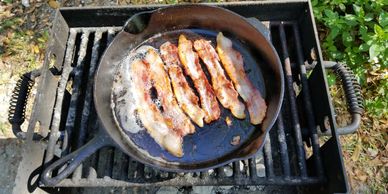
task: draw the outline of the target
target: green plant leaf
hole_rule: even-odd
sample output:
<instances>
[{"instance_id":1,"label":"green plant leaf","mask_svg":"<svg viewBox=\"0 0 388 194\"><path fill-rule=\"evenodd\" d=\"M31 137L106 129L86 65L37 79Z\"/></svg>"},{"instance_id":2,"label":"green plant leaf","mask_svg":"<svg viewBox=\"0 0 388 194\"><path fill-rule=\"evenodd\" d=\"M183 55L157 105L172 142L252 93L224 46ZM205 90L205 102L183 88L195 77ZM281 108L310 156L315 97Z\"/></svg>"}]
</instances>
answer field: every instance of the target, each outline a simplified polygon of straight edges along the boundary
<instances>
[{"instance_id":1,"label":"green plant leaf","mask_svg":"<svg viewBox=\"0 0 388 194\"><path fill-rule=\"evenodd\" d=\"M379 55L382 49L379 45L375 44L373 44L369 49L369 55L370 59L373 59Z\"/></svg>"},{"instance_id":2,"label":"green plant leaf","mask_svg":"<svg viewBox=\"0 0 388 194\"><path fill-rule=\"evenodd\" d=\"M370 46L368 44L364 43L360 45L359 49L360 51L364 51L364 52L369 50Z\"/></svg>"},{"instance_id":3,"label":"green plant leaf","mask_svg":"<svg viewBox=\"0 0 388 194\"><path fill-rule=\"evenodd\" d=\"M379 24L383 27L386 27L388 24L388 13L384 11L380 13L378 20L379 20Z\"/></svg>"},{"instance_id":4,"label":"green plant leaf","mask_svg":"<svg viewBox=\"0 0 388 194\"><path fill-rule=\"evenodd\" d=\"M374 31L378 36L383 37L384 37L384 31L379 25L375 24L374 27Z\"/></svg>"},{"instance_id":5,"label":"green plant leaf","mask_svg":"<svg viewBox=\"0 0 388 194\"><path fill-rule=\"evenodd\" d=\"M328 48L328 50L333 52L338 50L337 49L334 45L329 45Z\"/></svg>"},{"instance_id":6,"label":"green plant leaf","mask_svg":"<svg viewBox=\"0 0 388 194\"><path fill-rule=\"evenodd\" d=\"M336 84L336 77L332 72L328 72L327 75L327 79L329 86L332 86Z\"/></svg>"},{"instance_id":7,"label":"green plant leaf","mask_svg":"<svg viewBox=\"0 0 388 194\"><path fill-rule=\"evenodd\" d=\"M329 38L333 39L337 37L337 36L340 31L340 29L338 28L332 28L328 36L328 38Z\"/></svg>"},{"instance_id":8,"label":"green plant leaf","mask_svg":"<svg viewBox=\"0 0 388 194\"><path fill-rule=\"evenodd\" d=\"M356 12L354 13L360 17L364 17L365 14L363 8L357 5L358 4L353 4L353 10Z\"/></svg>"},{"instance_id":9,"label":"green plant leaf","mask_svg":"<svg viewBox=\"0 0 388 194\"><path fill-rule=\"evenodd\" d=\"M366 22L369 22L373 20L374 18L374 14L372 13L367 13L364 18L365 23Z\"/></svg>"},{"instance_id":10,"label":"green plant leaf","mask_svg":"<svg viewBox=\"0 0 388 194\"><path fill-rule=\"evenodd\" d=\"M318 0L312 0L311 2L313 7L317 6L318 4Z\"/></svg>"},{"instance_id":11,"label":"green plant leaf","mask_svg":"<svg viewBox=\"0 0 388 194\"><path fill-rule=\"evenodd\" d=\"M353 38L349 32L345 31L342 33L342 39L345 44L350 42L353 41Z\"/></svg>"},{"instance_id":12,"label":"green plant leaf","mask_svg":"<svg viewBox=\"0 0 388 194\"><path fill-rule=\"evenodd\" d=\"M351 26L354 26L358 24L357 19L357 17L355 15L351 14L347 14L344 16L347 21L347 24Z\"/></svg>"},{"instance_id":13,"label":"green plant leaf","mask_svg":"<svg viewBox=\"0 0 388 194\"><path fill-rule=\"evenodd\" d=\"M341 11L345 11L346 10L346 6L342 3L341 4L340 2L339 7L341 10Z\"/></svg>"},{"instance_id":14,"label":"green plant leaf","mask_svg":"<svg viewBox=\"0 0 388 194\"><path fill-rule=\"evenodd\" d=\"M363 39L365 39L369 38L368 33L367 35L368 30L368 27L366 26L360 26L359 29L359 33Z\"/></svg>"},{"instance_id":15,"label":"green plant leaf","mask_svg":"<svg viewBox=\"0 0 388 194\"><path fill-rule=\"evenodd\" d=\"M330 10L324 10L325 15L330 19L336 19L337 18L337 14Z\"/></svg>"}]
</instances>

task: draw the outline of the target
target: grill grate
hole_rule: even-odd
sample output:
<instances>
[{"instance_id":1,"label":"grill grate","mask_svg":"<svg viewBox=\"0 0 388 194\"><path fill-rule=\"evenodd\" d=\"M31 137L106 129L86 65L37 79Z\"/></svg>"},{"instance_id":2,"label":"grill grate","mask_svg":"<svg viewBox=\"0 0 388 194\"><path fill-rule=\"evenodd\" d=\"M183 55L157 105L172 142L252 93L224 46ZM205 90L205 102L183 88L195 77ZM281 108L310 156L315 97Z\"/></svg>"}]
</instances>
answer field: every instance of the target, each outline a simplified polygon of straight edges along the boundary
<instances>
[{"instance_id":1,"label":"grill grate","mask_svg":"<svg viewBox=\"0 0 388 194\"><path fill-rule=\"evenodd\" d=\"M218 185L305 185L325 182L321 158L319 154L319 144L309 92L300 36L297 22L269 22L272 41L281 57L286 77L286 92L282 110L275 125L266 140L263 150L253 158L232 163L220 168L198 173L177 173L163 172L143 165L135 161L116 148L103 148L93 155L74 171L71 177L59 183L59 187L110 186L153 186ZM99 28L71 28L69 36L56 98L50 135L45 159L45 163L52 161L55 155L65 155L77 149L88 141L100 126L96 123L97 118L92 99L93 78L102 52L120 29L113 27L103 27ZM314 164L313 171L307 171L305 147L303 140L312 146ZM302 125L300 116L307 120L308 133L302 133ZM299 96L294 88L295 83L302 88L301 92L302 100L298 100ZM303 104L303 111L297 106Z\"/></svg>"}]
</instances>

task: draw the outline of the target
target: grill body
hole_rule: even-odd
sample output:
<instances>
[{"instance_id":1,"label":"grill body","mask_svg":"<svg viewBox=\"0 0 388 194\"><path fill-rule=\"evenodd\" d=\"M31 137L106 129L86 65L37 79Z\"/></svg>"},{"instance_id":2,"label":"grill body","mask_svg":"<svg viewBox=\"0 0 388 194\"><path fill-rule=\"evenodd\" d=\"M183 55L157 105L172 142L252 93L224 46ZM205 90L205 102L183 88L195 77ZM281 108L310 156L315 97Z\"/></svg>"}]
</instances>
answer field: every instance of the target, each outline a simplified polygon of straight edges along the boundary
<instances>
[{"instance_id":1,"label":"grill body","mask_svg":"<svg viewBox=\"0 0 388 194\"><path fill-rule=\"evenodd\" d=\"M251 159L234 162L223 167L203 172L193 173L168 173L153 169L135 161L117 149L107 147L100 150L88 159L69 177L56 185L39 185L43 187L87 187L180 186L209 185L215 186L228 185L263 185L273 189L287 188L285 191L307 193L343 193L349 191L341 154L341 150L335 125L333 108L329 94L317 34L310 3L306 1L260 1L257 2L217 4L245 17L260 30L267 34L279 54L284 70L286 90L282 109L278 119L267 138L264 149ZM28 130L32 132L39 122L39 134L47 138L45 155L42 161L42 167L60 157L72 152L86 143L100 127L93 103L93 78L102 53L127 19L135 13L155 9L163 5L144 6L77 8L64 8L57 10L46 55L46 59L41 71L41 78ZM324 131L331 130L332 136L320 141L318 135L319 130Z\"/></svg>"}]
</instances>

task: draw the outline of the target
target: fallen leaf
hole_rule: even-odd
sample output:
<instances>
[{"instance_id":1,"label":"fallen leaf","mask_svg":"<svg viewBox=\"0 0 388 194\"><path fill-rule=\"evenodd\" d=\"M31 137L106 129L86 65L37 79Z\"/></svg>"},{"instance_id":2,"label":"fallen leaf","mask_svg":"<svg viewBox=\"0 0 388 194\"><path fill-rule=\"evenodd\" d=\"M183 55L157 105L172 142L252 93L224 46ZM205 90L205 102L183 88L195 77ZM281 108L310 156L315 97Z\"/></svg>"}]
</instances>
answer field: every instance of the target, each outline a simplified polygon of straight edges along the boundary
<instances>
[{"instance_id":1,"label":"fallen leaf","mask_svg":"<svg viewBox=\"0 0 388 194\"><path fill-rule=\"evenodd\" d=\"M384 164L382 160L381 162L381 159L378 157L376 157L376 158L370 161L369 164L371 166L382 166Z\"/></svg>"},{"instance_id":2,"label":"fallen leaf","mask_svg":"<svg viewBox=\"0 0 388 194\"><path fill-rule=\"evenodd\" d=\"M32 7L31 5L25 13L28 14L34 12L36 7L34 3Z\"/></svg>"},{"instance_id":3,"label":"fallen leaf","mask_svg":"<svg viewBox=\"0 0 388 194\"><path fill-rule=\"evenodd\" d=\"M368 176L366 175L360 175L362 176L358 176L358 179L364 182L365 182Z\"/></svg>"},{"instance_id":4,"label":"fallen leaf","mask_svg":"<svg viewBox=\"0 0 388 194\"><path fill-rule=\"evenodd\" d=\"M365 182L368 177L364 172L358 169L355 169L354 172L355 174L355 178L364 182Z\"/></svg>"},{"instance_id":5,"label":"fallen leaf","mask_svg":"<svg viewBox=\"0 0 388 194\"><path fill-rule=\"evenodd\" d=\"M354 161L358 161L359 155L360 157L361 149L361 142L360 138L358 138L356 147L352 155L351 159Z\"/></svg>"},{"instance_id":6,"label":"fallen leaf","mask_svg":"<svg viewBox=\"0 0 388 194\"><path fill-rule=\"evenodd\" d=\"M373 158L375 158L377 156L378 152L376 149L368 148L367 151L368 155L369 155Z\"/></svg>"},{"instance_id":7,"label":"fallen leaf","mask_svg":"<svg viewBox=\"0 0 388 194\"><path fill-rule=\"evenodd\" d=\"M36 45L34 45L32 46L34 53L38 54L39 52L39 47Z\"/></svg>"},{"instance_id":8,"label":"fallen leaf","mask_svg":"<svg viewBox=\"0 0 388 194\"><path fill-rule=\"evenodd\" d=\"M60 7L60 6L59 2L55 1L49 1L48 3L51 8L56 9Z\"/></svg>"}]
</instances>

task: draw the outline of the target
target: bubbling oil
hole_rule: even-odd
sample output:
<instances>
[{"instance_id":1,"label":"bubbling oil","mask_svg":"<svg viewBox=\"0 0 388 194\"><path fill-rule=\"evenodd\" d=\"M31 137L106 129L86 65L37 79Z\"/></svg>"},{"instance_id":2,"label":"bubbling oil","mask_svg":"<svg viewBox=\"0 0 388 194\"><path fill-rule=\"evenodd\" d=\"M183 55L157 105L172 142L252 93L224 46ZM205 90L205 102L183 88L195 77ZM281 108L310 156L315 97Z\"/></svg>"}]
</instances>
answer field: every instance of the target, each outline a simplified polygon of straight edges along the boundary
<instances>
[{"instance_id":1,"label":"bubbling oil","mask_svg":"<svg viewBox=\"0 0 388 194\"><path fill-rule=\"evenodd\" d=\"M145 130L140 120L137 115L136 106L136 101L134 97L134 93L133 88L136 87L132 83L130 68L132 62L137 59L141 59L143 57L133 51L131 51L129 55L122 60L116 72L112 90L112 108L118 124L124 131L132 133L137 133L142 130Z\"/></svg>"}]
</instances>

